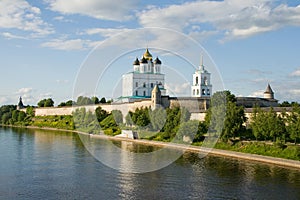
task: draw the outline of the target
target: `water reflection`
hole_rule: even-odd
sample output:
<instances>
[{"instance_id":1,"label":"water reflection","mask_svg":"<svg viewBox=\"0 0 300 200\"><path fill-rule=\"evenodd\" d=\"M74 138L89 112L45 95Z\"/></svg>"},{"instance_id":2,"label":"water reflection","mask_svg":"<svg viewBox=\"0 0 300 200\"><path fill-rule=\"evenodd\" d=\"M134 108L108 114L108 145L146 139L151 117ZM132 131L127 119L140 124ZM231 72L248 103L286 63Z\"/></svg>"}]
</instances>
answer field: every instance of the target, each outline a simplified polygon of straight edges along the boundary
<instances>
[{"instance_id":1,"label":"water reflection","mask_svg":"<svg viewBox=\"0 0 300 200\"><path fill-rule=\"evenodd\" d=\"M221 157L208 156L200 159L198 154L185 152L182 156L169 166L156 171L140 174L119 172L104 165L96 160L85 148L77 135L67 132L58 132L39 130L32 130L0 128L0 199L300 199L300 171L259 163ZM144 153L154 151L160 148L125 142L113 142L114 146L123 150L121 156L116 156L111 144L107 145L107 141L86 138L92 145L94 153L105 152L107 158L117 162L124 167L132 168L136 167L135 160L131 158L129 153ZM146 165L158 161L153 159L145 161Z\"/></svg>"}]
</instances>

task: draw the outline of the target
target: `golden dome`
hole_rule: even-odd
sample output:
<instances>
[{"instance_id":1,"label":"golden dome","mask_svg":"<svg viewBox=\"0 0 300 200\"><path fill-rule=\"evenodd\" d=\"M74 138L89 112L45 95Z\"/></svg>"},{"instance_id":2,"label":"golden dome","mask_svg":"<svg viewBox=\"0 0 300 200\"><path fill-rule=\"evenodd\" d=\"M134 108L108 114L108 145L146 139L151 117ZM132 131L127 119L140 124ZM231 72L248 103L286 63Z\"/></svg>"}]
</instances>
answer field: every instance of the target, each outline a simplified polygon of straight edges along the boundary
<instances>
[{"instance_id":1,"label":"golden dome","mask_svg":"<svg viewBox=\"0 0 300 200\"><path fill-rule=\"evenodd\" d=\"M148 60L152 60L152 56L149 51L147 47L145 54L144 52L143 57L147 59Z\"/></svg>"}]
</instances>

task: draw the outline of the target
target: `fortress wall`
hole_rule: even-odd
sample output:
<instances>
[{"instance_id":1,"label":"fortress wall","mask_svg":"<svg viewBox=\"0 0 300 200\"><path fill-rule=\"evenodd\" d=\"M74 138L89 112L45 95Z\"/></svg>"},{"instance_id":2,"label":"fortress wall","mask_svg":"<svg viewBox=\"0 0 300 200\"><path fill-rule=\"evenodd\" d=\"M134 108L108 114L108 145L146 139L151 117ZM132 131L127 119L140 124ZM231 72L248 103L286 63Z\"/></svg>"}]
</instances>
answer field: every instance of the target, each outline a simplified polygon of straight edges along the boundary
<instances>
[{"instance_id":1,"label":"fortress wall","mask_svg":"<svg viewBox=\"0 0 300 200\"><path fill-rule=\"evenodd\" d=\"M143 101L131 103L115 104L109 104L89 105L84 106L64 107L54 107L40 108L36 108L35 111L35 115L38 116L45 116L64 115L72 115L72 112L76 110L76 109L85 108L87 112L88 111L94 112L97 107L101 106L101 108L109 112L113 110L120 110L125 118L126 114L130 111L135 111L136 108L146 107L150 107L151 105L151 100L146 100L148 101Z\"/></svg>"},{"instance_id":2,"label":"fortress wall","mask_svg":"<svg viewBox=\"0 0 300 200\"><path fill-rule=\"evenodd\" d=\"M190 98L179 98L177 99L171 99L170 102L170 107L183 107L187 108L190 112L200 112L206 110L207 110L208 107L206 99Z\"/></svg>"}]
</instances>

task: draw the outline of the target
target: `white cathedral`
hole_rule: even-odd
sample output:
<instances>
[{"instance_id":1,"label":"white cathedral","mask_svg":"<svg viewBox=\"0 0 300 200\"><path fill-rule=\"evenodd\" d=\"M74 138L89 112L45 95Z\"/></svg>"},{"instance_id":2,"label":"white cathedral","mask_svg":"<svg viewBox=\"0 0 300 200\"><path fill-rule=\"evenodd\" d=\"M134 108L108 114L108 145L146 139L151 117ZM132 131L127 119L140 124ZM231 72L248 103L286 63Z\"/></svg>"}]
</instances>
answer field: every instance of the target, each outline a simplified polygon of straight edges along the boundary
<instances>
[{"instance_id":1,"label":"white cathedral","mask_svg":"<svg viewBox=\"0 0 300 200\"><path fill-rule=\"evenodd\" d=\"M132 102L139 99L151 98L151 93L154 87L157 85L161 95L166 95L166 91L164 87L165 81L165 74L161 73L161 69L162 63L158 57L153 61L152 55L147 48L141 59L136 58L136 59L133 63L133 71L130 72L123 75L122 80L122 97L120 98L122 102ZM202 56L200 65L193 75L193 83L191 87L191 97L210 97L212 93L212 85L210 82L210 74L205 68L203 64L203 56Z\"/></svg>"},{"instance_id":2,"label":"white cathedral","mask_svg":"<svg viewBox=\"0 0 300 200\"><path fill-rule=\"evenodd\" d=\"M154 62L152 56L147 48L141 59L136 58L133 64L133 71L128 73L124 74L122 78L122 96L123 102L129 101L133 101L136 99L151 98L151 93L154 87L157 85L162 93L162 95L166 95L166 91L164 87L165 81L165 75L161 73L161 65L162 63L157 56Z\"/></svg>"}]
</instances>

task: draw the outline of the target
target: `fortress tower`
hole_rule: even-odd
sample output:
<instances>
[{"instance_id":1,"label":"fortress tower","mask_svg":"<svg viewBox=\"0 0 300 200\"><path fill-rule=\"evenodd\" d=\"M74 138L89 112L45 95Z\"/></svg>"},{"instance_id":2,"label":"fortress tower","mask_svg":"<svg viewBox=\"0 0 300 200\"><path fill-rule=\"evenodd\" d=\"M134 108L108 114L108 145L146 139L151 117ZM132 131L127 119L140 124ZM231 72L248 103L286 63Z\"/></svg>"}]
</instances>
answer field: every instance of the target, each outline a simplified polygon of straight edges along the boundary
<instances>
[{"instance_id":1,"label":"fortress tower","mask_svg":"<svg viewBox=\"0 0 300 200\"><path fill-rule=\"evenodd\" d=\"M264 98L267 99L274 99L274 93L269 83L268 85L265 92L264 93Z\"/></svg>"},{"instance_id":2,"label":"fortress tower","mask_svg":"<svg viewBox=\"0 0 300 200\"><path fill-rule=\"evenodd\" d=\"M201 61L198 71L197 69L193 75L193 83L191 87L191 96L194 97L210 97L212 93L212 86L210 82L210 75L211 75L205 68L203 64L203 56L201 56Z\"/></svg>"}]
</instances>

